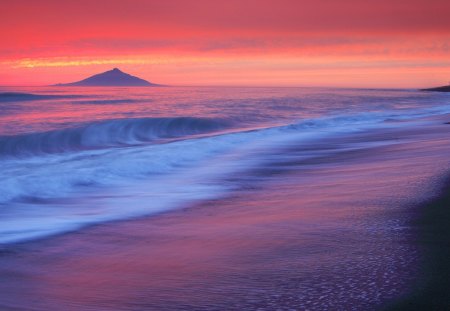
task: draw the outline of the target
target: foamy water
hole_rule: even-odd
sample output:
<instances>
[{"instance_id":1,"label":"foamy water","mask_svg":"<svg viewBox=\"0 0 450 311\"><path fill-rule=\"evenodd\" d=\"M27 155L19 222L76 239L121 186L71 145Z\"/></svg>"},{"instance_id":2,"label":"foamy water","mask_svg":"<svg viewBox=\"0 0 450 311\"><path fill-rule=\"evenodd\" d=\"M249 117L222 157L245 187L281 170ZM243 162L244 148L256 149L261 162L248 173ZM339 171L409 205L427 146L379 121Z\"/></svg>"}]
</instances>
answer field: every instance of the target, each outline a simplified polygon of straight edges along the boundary
<instances>
[{"instance_id":1,"label":"foamy water","mask_svg":"<svg viewBox=\"0 0 450 311\"><path fill-rule=\"evenodd\" d=\"M437 116L450 112L447 95L394 90L365 90L238 88L120 88L114 89L46 88L1 90L0 141L0 205L0 243L17 242L80 229L87 225L148 215L186 206L199 201L223 196L240 186L224 181L237 174L244 174L274 158L266 153L293 145L309 148L301 157L312 158L325 155L328 151L309 149L310 145L325 138L375 129L411 127L425 117Z\"/></svg>"}]
</instances>

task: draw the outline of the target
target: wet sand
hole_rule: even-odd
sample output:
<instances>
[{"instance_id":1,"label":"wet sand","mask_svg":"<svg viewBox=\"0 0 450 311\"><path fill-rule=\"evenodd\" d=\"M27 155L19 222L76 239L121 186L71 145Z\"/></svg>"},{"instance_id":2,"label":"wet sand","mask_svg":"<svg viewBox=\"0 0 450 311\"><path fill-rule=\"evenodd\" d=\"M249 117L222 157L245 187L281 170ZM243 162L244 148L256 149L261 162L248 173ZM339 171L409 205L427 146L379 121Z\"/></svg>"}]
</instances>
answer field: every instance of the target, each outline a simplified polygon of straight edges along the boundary
<instances>
[{"instance_id":1,"label":"wet sand","mask_svg":"<svg viewBox=\"0 0 450 311\"><path fill-rule=\"evenodd\" d=\"M421 264L420 277L414 287L412 292L402 299L386 309L389 310L450 310L450 201L450 178L446 183L441 192L437 197L418 207L416 219L411 224L416 231L416 242L423 256Z\"/></svg>"},{"instance_id":2,"label":"wet sand","mask_svg":"<svg viewBox=\"0 0 450 311\"><path fill-rule=\"evenodd\" d=\"M0 309L15 310L148 310L375 310L411 291L418 278L421 246L419 236L428 244L437 236L418 234L411 225L417 215L411 207L430 195L442 179L436 177L448 164L449 138L442 130L443 124L419 129L408 137L400 132L378 133L379 138L355 135L339 139L339 144L385 139L393 144L352 149L312 160L300 159L301 150L285 150L285 161L270 163L247 175L234 177L241 185L234 195L152 217L94 226L80 231L38 241L2 246L0 256ZM324 141L322 145L332 149L332 141ZM397 144L399 137L406 138Z\"/></svg>"}]
</instances>

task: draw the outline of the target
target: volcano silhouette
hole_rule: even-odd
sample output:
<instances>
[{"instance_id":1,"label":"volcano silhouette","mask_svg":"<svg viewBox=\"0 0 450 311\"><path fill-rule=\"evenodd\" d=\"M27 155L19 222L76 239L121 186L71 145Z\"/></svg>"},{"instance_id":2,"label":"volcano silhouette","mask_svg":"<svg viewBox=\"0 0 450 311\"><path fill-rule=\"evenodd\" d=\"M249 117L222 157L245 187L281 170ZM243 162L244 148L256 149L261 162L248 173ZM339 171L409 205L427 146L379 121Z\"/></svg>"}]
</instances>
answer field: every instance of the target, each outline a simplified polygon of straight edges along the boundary
<instances>
[{"instance_id":1,"label":"volcano silhouette","mask_svg":"<svg viewBox=\"0 0 450 311\"><path fill-rule=\"evenodd\" d=\"M58 86L159 86L161 85L151 83L145 80L131 75L123 72L117 68L98 74L94 75L83 80L71 83L61 84L55 84Z\"/></svg>"}]
</instances>

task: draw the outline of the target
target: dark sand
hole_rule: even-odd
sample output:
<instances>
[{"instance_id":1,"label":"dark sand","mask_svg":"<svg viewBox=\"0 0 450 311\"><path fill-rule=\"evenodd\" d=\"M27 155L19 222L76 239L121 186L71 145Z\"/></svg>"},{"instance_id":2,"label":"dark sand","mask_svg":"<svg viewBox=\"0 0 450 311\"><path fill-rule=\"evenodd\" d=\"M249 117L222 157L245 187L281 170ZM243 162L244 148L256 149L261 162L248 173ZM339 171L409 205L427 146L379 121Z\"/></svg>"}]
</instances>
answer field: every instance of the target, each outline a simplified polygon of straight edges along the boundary
<instances>
[{"instance_id":1,"label":"dark sand","mask_svg":"<svg viewBox=\"0 0 450 311\"><path fill-rule=\"evenodd\" d=\"M421 273L421 277L413 292L402 300L387 309L392 311L399 310L450 310L450 178L442 191L441 195L420 207L418 211L418 217L413 223L413 227L417 232L417 242L423 255L423 265Z\"/></svg>"}]
</instances>

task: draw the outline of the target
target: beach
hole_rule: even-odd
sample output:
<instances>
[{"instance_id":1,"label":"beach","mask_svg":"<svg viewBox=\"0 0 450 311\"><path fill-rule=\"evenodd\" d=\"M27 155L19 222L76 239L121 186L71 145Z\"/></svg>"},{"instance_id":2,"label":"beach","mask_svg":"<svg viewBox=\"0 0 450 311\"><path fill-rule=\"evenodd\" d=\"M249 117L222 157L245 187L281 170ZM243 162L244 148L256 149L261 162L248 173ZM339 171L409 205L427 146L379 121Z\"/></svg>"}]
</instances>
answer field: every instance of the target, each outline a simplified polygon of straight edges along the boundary
<instances>
[{"instance_id":1,"label":"beach","mask_svg":"<svg viewBox=\"0 0 450 311\"><path fill-rule=\"evenodd\" d=\"M9 197L3 196L3 223L0 259L0 310L171 310L379 310L387 308L404 308L402 304L425 305L430 299L447 293L446 263L447 219L439 194L449 175L450 134L445 96L408 91L243 89L233 98L226 98L223 91L201 88L190 91L189 97L198 102L195 119L168 119L163 113L187 114L181 99L167 97L177 91L165 89L151 95L151 102L142 94L109 94L103 98L81 97L41 103L49 115L55 109L74 111L68 124L37 124L28 132L10 133L24 129L19 125L4 129L8 166L1 172L11 180ZM60 192L44 190L45 196L36 196L36 185L21 184L20 174L36 180L47 180L47 185ZM98 122L99 105L115 117L104 115L105 120ZM29 137L46 142L49 136L52 143L28 145ZM358 116L341 109L351 101ZM140 119L130 118L129 112L139 109ZM53 145L55 136L63 141L64 145ZM142 128L152 136L143 141ZM116 104L126 96L131 104ZM157 171L147 170L151 163L159 166ZM243 109L239 112L229 105L233 102ZM89 132L91 140L77 139ZM228 128L231 119L242 122ZM91 114L96 122L84 124ZM145 112L159 118L146 119ZM107 133L92 138L93 128L96 133ZM23 172L16 165L28 166ZM45 172L38 167L46 163ZM3 117L13 119L14 113Z\"/></svg>"},{"instance_id":2,"label":"beach","mask_svg":"<svg viewBox=\"0 0 450 311\"><path fill-rule=\"evenodd\" d=\"M450 267L448 261L450 253L450 219L448 210L450 205L450 182L447 180L438 195L432 199L418 207L416 219L411 223L415 231L415 242L419 247L422 256L419 277L410 293L397 301L385 309L389 310L444 310L449 308L450 304L449 296L450 290Z\"/></svg>"}]
</instances>

